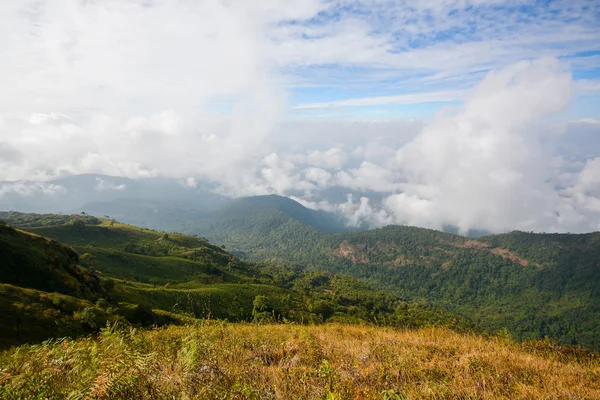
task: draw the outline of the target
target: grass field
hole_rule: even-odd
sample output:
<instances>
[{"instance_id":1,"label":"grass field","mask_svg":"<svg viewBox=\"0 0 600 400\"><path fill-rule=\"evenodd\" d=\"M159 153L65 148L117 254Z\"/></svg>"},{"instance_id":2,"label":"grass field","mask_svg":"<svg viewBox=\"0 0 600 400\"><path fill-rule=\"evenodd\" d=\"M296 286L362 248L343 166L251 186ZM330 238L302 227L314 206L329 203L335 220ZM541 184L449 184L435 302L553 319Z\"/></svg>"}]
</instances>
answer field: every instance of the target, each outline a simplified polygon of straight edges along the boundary
<instances>
[{"instance_id":1,"label":"grass field","mask_svg":"<svg viewBox=\"0 0 600 400\"><path fill-rule=\"evenodd\" d=\"M75 340L58 340L39 345L17 347L0 354L0 397L11 399L32 398L173 399L418 399L600 399L600 361L597 355L570 348L557 347L548 342L514 343L497 337L487 338L473 334L461 334L445 329L404 330L356 325L330 324L309 326L236 324L208 321L195 326L173 326L151 330L105 329L99 335Z\"/></svg>"}]
</instances>

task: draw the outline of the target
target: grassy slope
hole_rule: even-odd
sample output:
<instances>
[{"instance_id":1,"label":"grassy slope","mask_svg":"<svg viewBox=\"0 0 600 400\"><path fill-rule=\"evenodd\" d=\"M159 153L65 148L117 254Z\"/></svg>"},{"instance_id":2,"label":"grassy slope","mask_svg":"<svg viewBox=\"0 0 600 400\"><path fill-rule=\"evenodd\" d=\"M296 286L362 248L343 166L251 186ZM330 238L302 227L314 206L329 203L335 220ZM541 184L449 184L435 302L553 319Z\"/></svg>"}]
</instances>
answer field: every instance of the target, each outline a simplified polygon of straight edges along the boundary
<instances>
[{"instance_id":1,"label":"grassy slope","mask_svg":"<svg viewBox=\"0 0 600 400\"><path fill-rule=\"evenodd\" d=\"M404 330L335 324L315 326L206 323L198 326L126 331L106 330L97 337L20 347L0 354L0 398L32 397L52 399L89 397L103 399L207 398L234 399L294 399L524 399L541 398L564 399L600 399L600 361L593 354L553 346L547 342L516 344L502 339L460 334L443 329Z\"/></svg>"},{"instance_id":2,"label":"grassy slope","mask_svg":"<svg viewBox=\"0 0 600 400\"><path fill-rule=\"evenodd\" d=\"M97 225L89 225L80 230L65 224L26 228L32 232L47 236L71 245L81 253L92 254L90 265L108 277L115 278L117 283L111 294L114 300L137 304L147 304L153 308L179 312L199 318L227 318L231 320L246 320L252 318L252 301L258 295L268 296L273 308L286 314L301 301L297 296L292 300L290 291L270 284L254 284L260 275L249 265L243 264L220 248L195 237L172 233L163 239L163 233L139 228L124 224L103 221ZM133 251L147 251L158 255L133 254L124 250L134 244ZM164 249L169 255L162 255Z\"/></svg>"},{"instance_id":3,"label":"grassy slope","mask_svg":"<svg viewBox=\"0 0 600 400\"><path fill-rule=\"evenodd\" d=\"M73 249L53 240L4 225L0 225L0 317L0 349L27 342L38 342L51 337L77 336L96 331L108 321L113 321L124 318L135 324L140 324L139 311L127 298L121 299L129 304L106 301L111 296L106 289L106 280L93 271L78 265L79 257ZM189 320L184 316L161 312L144 315L153 319L148 323L180 323ZM116 286L115 295L120 291Z\"/></svg>"},{"instance_id":4,"label":"grassy slope","mask_svg":"<svg viewBox=\"0 0 600 400\"><path fill-rule=\"evenodd\" d=\"M0 258L2 262L0 266L0 273L2 277L2 282L46 291L83 296L93 295L101 292L100 283L98 277L78 265L79 260L76 252L69 248L53 240L35 235L4 225L0 224Z\"/></svg>"}]
</instances>

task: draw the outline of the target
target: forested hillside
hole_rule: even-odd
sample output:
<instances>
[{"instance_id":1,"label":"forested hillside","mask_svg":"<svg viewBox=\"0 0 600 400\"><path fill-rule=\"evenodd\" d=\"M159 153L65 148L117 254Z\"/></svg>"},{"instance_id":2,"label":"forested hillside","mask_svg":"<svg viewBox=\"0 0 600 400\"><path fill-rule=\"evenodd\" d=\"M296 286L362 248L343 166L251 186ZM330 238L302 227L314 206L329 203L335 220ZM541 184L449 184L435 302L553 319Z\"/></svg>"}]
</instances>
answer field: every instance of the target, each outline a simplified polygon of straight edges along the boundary
<instances>
[{"instance_id":1,"label":"forested hillside","mask_svg":"<svg viewBox=\"0 0 600 400\"><path fill-rule=\"evenodd\" d=\"M293 270L298 283L303 275L315 273L350 275L397 299L440 307L450 313L460 315L493 332L508 332L519 341L548 337L563 343L600 348L600 295L597 288L600 281L600 234L566 235L517 232L500 235L489 235L475 239L432 230L402 226L392 226L380 229L332 234L317 229L313 214L302 212L299 204L281 200L274 195L251 200L243 199L213 214L210 226L200 224L198 233L226 246L236 257L203 238L170 233L154 232L88 216L77 216L75 222L51 216L39 216L36 224L29 214L4 214L4 218L37 234L54 238L72 246L82 255L82 263L110 276L135 282L133 286L124 286L114 294L121 301L149 303L153 307L171 310L173 306L197 316L207 313L207 305L211 297L211 315L236 320L251 319L253 297L269 289L254 285L274 285L273 278ZM320 293L321 299L329 304L318 318L335 315L329 309L347 311L339 297L325 295L344 291L331 285L319 292L318 284L310 296ZM289 318L310 319L287 308L283 291L273 289L269 296L274 306ZM215 298L221 298L239 305L239 311L225 310ZM376 311L358 312L361 319L375 318ZM302 302L301 298L292 296L292 304ZM238 258L263 264L248 264ZM382 306L388 313L394 307Z\"/></svg>"},{"instance_id":2,"label":"forested hillside","mask_svg":"<svg viewBox=\"0 0 600 400\"><path fill-rule=\"evenodd\" d=\"M202 238L173 233L158 232L82 215L60 216L11 213L3 216L12 223L24 225L29 233L2 224L0 234L0 254L4 262L0 275L0 300L4 305L0 317L5 328L0 337L0 344L4 345L41 340L50 337L78 335L97 330L109 322L124 320L135 325L178 324L201 319L224 319L235 321L318 323L327 321L362 322L396 326L447 326L459 330L473 330L476 326L468 320L425 304L402 301L398 296L374 289L365 283L346 275L309 271L294 266L246 263Z\"/></svg>"},{"instance_id":3,"label":"forested hillside","mask_svg":"<svg viewBox=\"0 0 600 400\"><path fill-rule=\"evenodd\" d=\"M486 236L475 239L438 231L402 226L392 226L381 229L333 234L321 229L299 210L302 206L288 199L282 200L276 196L263 196L230 203L200 222L188 222L187 229L216 242L226 244L228 250L246 260L296 264L320 271L349 274L369 281L373 286L406 299L426 302L473 319L488 329L495 331L506 329L517 339L554 338L561 342L600 347L600 300L597 288L600 282L600 233L578 235L540 234L520 232Z\"/></svg>"}]
</instances>

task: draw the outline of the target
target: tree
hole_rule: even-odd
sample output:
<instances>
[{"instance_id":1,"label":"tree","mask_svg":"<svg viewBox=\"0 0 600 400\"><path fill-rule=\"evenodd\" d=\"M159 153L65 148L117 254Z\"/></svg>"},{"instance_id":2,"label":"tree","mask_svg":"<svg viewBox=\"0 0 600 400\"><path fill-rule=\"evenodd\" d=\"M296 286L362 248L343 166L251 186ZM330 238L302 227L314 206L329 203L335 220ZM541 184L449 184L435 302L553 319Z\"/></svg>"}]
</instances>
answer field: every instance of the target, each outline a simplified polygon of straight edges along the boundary
<instances>
[{"instance_id":1,"label":"tree","mask_svg":"<svg viewBox=\"0 0 600 400\"><path fill-rule=\"evenodd\" d=\"M261 295L257 295L253 302L253 307L252 314L254 322L263 322L271 317L269 300L268 297Z\"/></svg>"},{"instance_id":2,"label":"tree","mask_svg":"<svg viewBox=\"0 0 600 400\"><path fill-rule=\"evenodd\" d=\"M78 230L82 230L85 229L86 225L84 221L81 219L77 219L72 222L72 226L76 229Z\"/></svg>"},{"instance_id":3,"label":"tree","mask_svg":"<svg viewBox=\"0 0 600 400\"><path fill-rule=\"evenodd\" d=\"M103 288L104 288L106 292L111 293L115 286L115 281L112 279L109 278L103 281Z\"/></svg>"},{"instance_id":4,"label":"tree","mask_svg":"<svg viewBox=\"0 0 600 400\"><path fill-rule=\"evenodd\" d=\"M76 319L80 321L84 326L90 330L95 331L99 329L105 325L107 320L106 315L99 309L95 307L87 307L80 312L76 314Z\"/></svg>"}]
</instances>

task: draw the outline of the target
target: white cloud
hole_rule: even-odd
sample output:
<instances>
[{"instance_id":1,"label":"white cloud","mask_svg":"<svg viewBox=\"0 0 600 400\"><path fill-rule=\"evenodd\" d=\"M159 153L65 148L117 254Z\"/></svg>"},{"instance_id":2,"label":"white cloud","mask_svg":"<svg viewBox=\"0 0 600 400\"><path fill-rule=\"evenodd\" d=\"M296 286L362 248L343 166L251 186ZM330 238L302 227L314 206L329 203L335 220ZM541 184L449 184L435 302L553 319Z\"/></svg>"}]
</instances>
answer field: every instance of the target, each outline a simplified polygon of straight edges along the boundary
<instances>
[{"instance_id":1,"label":"white cloud","mask_svg":"<svg viewBox=\"0 0 600 400\"><path fill-rule=\"evenodd\" d=\"M557 61L550 59L543 59L533 62L522 62L501 71L490 73L473 92L462 109L454 116L441 116L424 129L413 141L398 150L397 163L405 181L402 185L403 193L390 196L386 203L399 220L405 220L411 224L441 226L450 224L464 229L479 228L494 230L554 228L557 213L562 212L563 204L551 184L551 155L547 151L548 132L541 132L536 124L539 119L560 111L567 106L572 92L572 82L569 74L561 71Z\"/></svg>"},{"instance_id":2,"label":"white cloud","mask_svg":"<svg viewBox=\"0 0 600 400\"><path fill-rule=\"evenodd\" d=\"M335 176L335 183L340 186L360 190L370 190L378 192L394 192L399 188L397 184L397 173L372 162L364 161L359 168L351 169L347 171L340 171Z\"/></svg>"},{"instance_id":3,"label":"white cloud","mask_svg":"<svg viewBox=\"0 0 600 400\"><path fill-rule=\"evenodd\" d=\"M185 187L190 188L196 188L198 184L198 182L196 178L192 177L188 177L184 179L183 183Z\"/></svg>"},{"instance_id":4,"label":"white cloud","mask_svg":"<svg viewBox=\"0 0 600 400\"><path fill-rule=\"evenodd\" d=\"M332 178L332 174L325 170L318 168L311 167L304 170L304 176L308 181L316 183L319 187L324 188L328 186Z\"/></svg>"},{"instance_id":5,"label":"white cloud","mask_svg":"<svg viewBox=\"0 0 600 400\"><path fill-rule=\"evenodd\" d=\"M127 186L124 184L115 185L113 182L108 182L105 180L101 178L96 178L96 185L93 189L97 191L116 190L120 190L120 191L124 190Z\"/></svg>"},{"instance_id":6,"label":"white cloud","mask_svg":"<svg viewBox=\"0 0 600 400\"><path fill-rule=\"evenodd\" d=\"M347 155L342 149L338 148L332 148L324 152L316 150L307 155L306 160L307 164L318 167L322 167L334 169L341 169L344 165L347 159Z\"/></svg>"},{"instance_id":7,"label":"white cloud","mask_svg":"<svg viewBox=\"0 0 600 400\"><path fill-rule=\"evenodd\" d=\"M563 137L554 133L554 124L544 120L566 106L572 95L598 95L598 78L575 81L552 58L520 63L498 70L516 61L541 56L561 57L576 71L594 71L600 59L592 54L600 41L597 20L600 5L592 1L560 1L539 5L523 24L517 1L396 1L317 1L203 2L116 0L77 2L57 0L0 2L0 180L46 180L66 174L95 173L131 177L171 177L191 188L204 178L220 183L222 192L234 195L275 193L299 196L306 201L347 214L350 224L404 222L427 226L456 225L462 228L580 230L597 228L595 183L596 163L583 163L600 155L597 114L566 124ZM336 121L340 107L362 108L466 99L464 108L441 110L432 122L400 120L392 113L378 120L365 120L360 112ZM3 193L53 193L61 189L12 183L3 185ZM321 197L324 190L355 193L353 197L336 205ZM314 97L294 90L300 87L315 91ZM380 195L366 199L365 191Z\"/></svg>"},{"instance_id":8,"label":"white cloud","mask_svg":"<svg viewBox=\"0 0 600 400\"><path fill-rule=\"evenodd\" d=\"M17 181L15 182L0 182L0 199L8 195L13 194L26 197L39 196L55 196L59 194L63 194L67 192L65 188L59 185L43 182L21 182Z\"/></svg>"}]
</instances>

